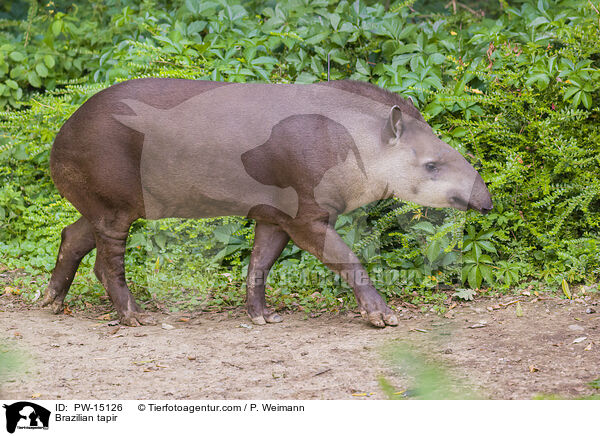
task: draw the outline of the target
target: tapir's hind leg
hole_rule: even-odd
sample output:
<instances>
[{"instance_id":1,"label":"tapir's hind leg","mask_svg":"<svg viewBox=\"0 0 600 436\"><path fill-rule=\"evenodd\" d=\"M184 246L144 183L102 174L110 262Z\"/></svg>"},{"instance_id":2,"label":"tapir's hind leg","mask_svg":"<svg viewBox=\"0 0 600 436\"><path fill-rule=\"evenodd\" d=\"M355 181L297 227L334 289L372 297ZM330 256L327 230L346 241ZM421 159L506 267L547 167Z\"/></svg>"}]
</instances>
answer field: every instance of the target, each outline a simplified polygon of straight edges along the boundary
<instances>
[{"instance_id":1,"label":"tapir's hind leg","mask_svg":"<svg viewBox=\"0 0 600 436\"><path fill-rule=\"evenodd\" d=\"M113 216L104 216L93 224L97 252L94 272L105 288L119 316L121 323L131 326L148 325L156 324L155 320L138 306L125 281L124 257L126 249L126 244L129 228L134 219L127 216L121 216L117 213Z\"/></svg>"},{"instance_id":2,"label":"tapir's hind leg","mask_svg":"<svg viewBox=\"0 0 600 436\"><path fill-rule=\"evenodd\" d=\"M272 266L287 244L289 240L289 235L276 225L256 221L254 244L248 269L247 282L247 311L254 324L276 323L282 321L281 317L276 313L267 309L265 295L265 285L267 276Z\"/></svg>"},{"instance_id":3,"label":"tapir's hind leg","mask_svg":"<svg viewBox=\"0 0 600 436\"><path fill-rule=\"evenodd\" d=\"M44 306L51 305L52 311L57 314L63 310L63 303L71 285L80 262L95 246L95 240L92 226L86 218L82 217L74 223L64 228L61 234L61 243L55 267L41 303Z\"/></svg>"}]
</instances>

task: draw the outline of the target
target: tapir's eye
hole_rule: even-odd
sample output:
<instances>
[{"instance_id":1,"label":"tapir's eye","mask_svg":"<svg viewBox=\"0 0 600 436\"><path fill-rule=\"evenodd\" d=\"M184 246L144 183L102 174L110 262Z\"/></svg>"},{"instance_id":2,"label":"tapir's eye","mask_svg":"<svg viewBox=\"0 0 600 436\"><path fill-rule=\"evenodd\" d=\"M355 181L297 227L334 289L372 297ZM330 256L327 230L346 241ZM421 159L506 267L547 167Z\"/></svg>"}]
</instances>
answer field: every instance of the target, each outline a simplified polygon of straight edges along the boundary
<instances>
[{"instance_id":1,"label":"tapir's eye","mask_svg":"<svg viewBox=\"0 0 600 436\"><path fill-rule=\"evenodd\" d=\"M433 173L438 171L438 167L436 163L437 162L427 162L425 165L426 170Z\"/></svg>"}]
</instances>

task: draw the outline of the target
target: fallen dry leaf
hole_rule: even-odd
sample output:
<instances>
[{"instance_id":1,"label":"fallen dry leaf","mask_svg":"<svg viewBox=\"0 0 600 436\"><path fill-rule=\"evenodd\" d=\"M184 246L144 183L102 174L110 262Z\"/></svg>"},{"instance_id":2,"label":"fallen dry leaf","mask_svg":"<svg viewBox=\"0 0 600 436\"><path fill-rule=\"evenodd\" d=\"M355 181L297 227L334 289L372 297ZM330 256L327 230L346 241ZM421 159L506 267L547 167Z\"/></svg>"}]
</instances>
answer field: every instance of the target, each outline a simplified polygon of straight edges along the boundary
<instances>
[{"instance_id":1,"label":"fallen dry leaf","mask_svg":"<svg viewBox=\"0 0 600 436\"><path fill-rule=\"evenodd\" d=\"M41 397L41 393L35 393L31 395L31 398L36 399L36 398L40 398Z\"/></svg>"},{"instance_id":2,"label":"fallen dry leaf","mask_svg":"<svg viewBox=\"0 0 600 436\"><path fill-rule=\"evenodd\" d=\"M5 287L4 292L7 294L19 295L21 294L21 290L16 288L10 287L6 286L8 287Z\"/></svg>"},{"instance_id":3,"label":"fallen dry leaf","mask_svg":"<svg viewBox=\"0 0 600 436\"><path fill-rule=\"evenodd\" d=\"M520 302L517 302L515 312L517 317L522 317L523 315L523 310L520 304Z\"/></svg>"},{"instance_id":4,"label":"fallen dry leaf","mask_svg":"<svg viewBox=\"0 0 600 436\"><path fill-rule=\"evenodd\" d=\"M539 369L533 365L530 365L529 367L529 371L530 373L539 372Z\"/></svg>"},{"instance_id":5,"label":"fallen dry leaf","mask_svg":"<svg viewBox=\"0 0 600 436\"><path fill-rule=\"evenodd\" d=\"M486 323L480 322L482 323L477 323L470 326L468 328L474 329L478 328L482 328L487 326L487 323Z\"/></svg>"},{"instance_id":6,"label":"fallen dry leaf","mask_svg":"<svg viewBox=\"0 0 600 436\"><path fill-rule=\"evenodd\" d=\"M592 343L591 342L583 349L586 351L591 351L592 347Z\"/></svg>"},{"instance_id":7,"label":"fallen dry leaf","mask_svg":"<svg viewBox=\"0 0 600 436\"><path fill-rule=\"evenodd\" d=\"M586 340L588 338L585 336L581 337L579 337L575 339L574 339L572 343L575 344L580 343Z\"/></svg>"}]
</instances>

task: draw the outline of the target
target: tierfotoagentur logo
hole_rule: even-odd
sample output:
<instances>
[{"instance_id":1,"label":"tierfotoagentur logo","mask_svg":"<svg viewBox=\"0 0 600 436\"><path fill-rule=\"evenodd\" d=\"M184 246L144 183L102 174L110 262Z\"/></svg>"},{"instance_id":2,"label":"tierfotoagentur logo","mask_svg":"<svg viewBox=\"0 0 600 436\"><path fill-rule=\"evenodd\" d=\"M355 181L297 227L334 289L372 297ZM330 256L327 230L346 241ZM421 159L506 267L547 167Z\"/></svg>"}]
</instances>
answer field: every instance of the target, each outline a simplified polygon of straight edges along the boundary
<instances>
[{"instance_id":1,"label":"tierfotoagentur logo","mask_svg":"<svg viewBox=\"0 0 600 436\"><path fill-rule=\"evenodd\" d=\"M50 411L45 408L34 403L22 401L24 402L17 402L10 405L3 404L3 406L6 410L6 429L10 434L14 433L16 429L48 429L50 416Z\"/></svg>"}]
</instances>

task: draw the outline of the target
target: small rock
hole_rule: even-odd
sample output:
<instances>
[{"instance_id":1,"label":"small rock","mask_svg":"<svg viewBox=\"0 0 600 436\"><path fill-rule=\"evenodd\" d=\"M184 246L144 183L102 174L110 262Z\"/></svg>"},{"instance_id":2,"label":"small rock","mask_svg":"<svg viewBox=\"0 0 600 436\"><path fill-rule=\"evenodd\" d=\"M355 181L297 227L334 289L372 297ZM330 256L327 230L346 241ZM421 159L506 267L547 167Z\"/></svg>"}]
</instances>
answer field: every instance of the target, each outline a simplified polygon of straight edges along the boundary
<instances>
[{"instance_id":1,"label":"small rock","mask_svg":"<svg viewBox=\"0 0 600 436\"><path fill-rule=\"evenodd\" d=\"M586 309L586 313L589 314L597 313L595 312L597 311L593 308L589 307Z\"/></svg>"},{"instance_id":2,"label":"small rock","mask_svg":"<svg viewBox=\"0 0 600 436\"><path fill-rule=\"evenodd\" d=\"M583 337L579 337L575 339L574 339L572 343L575 344L580 343L586 340L588 338L584 336Z\"/></svg>"},{"instance_id":3,"label":"small rock","mask_svg":"<svg viewBox=\"0 0 600 436\"><path fill-rule=\"evenodd\" d=\"M106 324L109 326L114 326L119 325L119 320L114 320L109 322Z\"/></svg>"},{"instance_id":4,"label":"small rock","mask_svg":"<svg viewBox=\"0 0 600 436\"><path fill-rule=\"evenodd\" d=\"M239 327L248 329L252 329L252 326L249 325L244 323L241 323L239 326Z\"/></svg>"},{"instance_id":5,"label":"small rock","mask_svg":"<svg viewBox=\"0 0 600 436\"><path fill-rule=\"evenodd\" d=\"M477 323L470 326L468 328L474 329L478 328L482 328L487 326L487 323L485 322L479 322L481 323Z\"/></svg>"},{"instance_id":6,"label":"small rock","mask_svg":"<svg viewBox=\"0 0 600 436\"><path fill-rule=\"evenodd\" d=\"M162 323L161 325L162 329L169 330L173 329L175 328L171 325L166 323Z\"/></svg>"},{"instance_id":7,"label":"small rock","mask_svg":"<svg viewBox=\"0 0 600 436\"><path fill-rule=\"evenodd\" d=\"M581 326L576 324L572 324L574 325L569 325L568 328L573 331L583 331L585 330L584 327Z\"/></svg>"}]
</instances>

